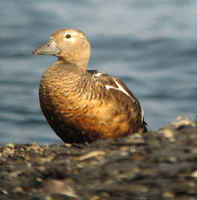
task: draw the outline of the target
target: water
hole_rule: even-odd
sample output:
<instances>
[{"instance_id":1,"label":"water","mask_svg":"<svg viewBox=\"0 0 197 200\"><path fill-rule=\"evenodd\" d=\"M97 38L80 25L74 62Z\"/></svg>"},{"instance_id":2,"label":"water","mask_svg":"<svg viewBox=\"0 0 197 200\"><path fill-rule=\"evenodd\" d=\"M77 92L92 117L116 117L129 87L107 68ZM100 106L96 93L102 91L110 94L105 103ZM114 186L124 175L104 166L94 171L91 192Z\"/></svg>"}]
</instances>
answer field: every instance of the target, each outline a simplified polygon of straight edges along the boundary
<instances>
[{"instance_id":1,"label":"water","mask_svg":"<svg viewBox=\"0 0 197 200\"><path fill-rule=\"evenodd\" d=\"M197 73L197 38L196 34L197 30L196 22L197 18L197 2L190 0L186 1L180 0L173 1L169 0L151 1L142 0L112 1L93 0L81 1L36 1L21 0L17 1L0 1L0 16L1 20L0 25L0 98L0 145L12 142L21 143L30 143L34 141L40 143L56 143L60 141L47 124L39 108L38 94L39 82L42 73L49 64L55 61L55 57L43 56L33 56L31 51L47 40L49 35L58 28L71 27L81 29L87 34L92 46L92 55L90 67L117 76L122 79L139 99L145 110L145 117L152 129L156 129L173 120L179 115L195 116L197 109L196 105L197 91L196 77Z\"/></svg>"}]
</instances>

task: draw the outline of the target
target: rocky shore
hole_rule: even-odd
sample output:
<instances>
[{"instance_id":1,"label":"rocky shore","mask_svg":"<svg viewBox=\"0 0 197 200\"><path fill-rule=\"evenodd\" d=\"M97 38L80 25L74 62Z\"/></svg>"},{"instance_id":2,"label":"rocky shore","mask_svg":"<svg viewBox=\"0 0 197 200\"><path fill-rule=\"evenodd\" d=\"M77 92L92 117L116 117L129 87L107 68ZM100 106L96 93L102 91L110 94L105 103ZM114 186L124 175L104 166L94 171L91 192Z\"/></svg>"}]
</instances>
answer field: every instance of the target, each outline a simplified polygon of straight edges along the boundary
<instances>
[{"instance_id":1,"label":"rocky shore","mask_svg":"<svg viewBox=\"0 0 197 200\"><path fill-rule=\"evenodd\" d=\"M13 200L17 199L24 200L73 200L77 199L82 200L106 200L110 199L119 200L163 200L161 199L193 200L197 199L197 122L182 118L165 126L157 131L150 131L143 135L136 134L116 140L97 141L91 144L78 146L67 144L41 145L35 144L8 144L4 146L0 146L0 200Z\"/></svg>"}]
</instances>

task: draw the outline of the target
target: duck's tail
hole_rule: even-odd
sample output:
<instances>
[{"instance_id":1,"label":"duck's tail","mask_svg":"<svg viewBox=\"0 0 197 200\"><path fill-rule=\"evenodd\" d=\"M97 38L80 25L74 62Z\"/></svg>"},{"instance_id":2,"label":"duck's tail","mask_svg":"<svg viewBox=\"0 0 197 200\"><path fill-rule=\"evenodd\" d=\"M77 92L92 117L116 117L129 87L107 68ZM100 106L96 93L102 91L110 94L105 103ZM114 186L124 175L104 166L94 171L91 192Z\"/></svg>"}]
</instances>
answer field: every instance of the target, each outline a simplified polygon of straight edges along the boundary
<instances>
[{"instance_id":1,"label":"duck's tail","mask_svg":"<svg viewBox=\"0 0 197 200\"><path fill-rule=\"evenodd\" d=\"M143 132L145 133L149 131L149 127L148 129L149 126L145 120L143 120L143 129L144 131Z\"/></svg>"}]
</instances>

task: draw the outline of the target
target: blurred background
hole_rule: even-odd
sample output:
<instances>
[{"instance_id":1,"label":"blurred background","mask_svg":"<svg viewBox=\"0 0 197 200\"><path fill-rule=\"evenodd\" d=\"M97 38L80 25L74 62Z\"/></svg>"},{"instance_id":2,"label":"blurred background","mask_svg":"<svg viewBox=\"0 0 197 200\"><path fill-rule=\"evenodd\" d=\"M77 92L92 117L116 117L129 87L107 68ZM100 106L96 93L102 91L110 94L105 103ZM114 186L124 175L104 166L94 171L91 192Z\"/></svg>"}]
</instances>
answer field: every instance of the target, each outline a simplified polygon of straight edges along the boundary
<instances>
[{"instance_id":1,"label":"blurred background","mask_svg":"<svg viewBox=\"0 0 197 200\"><path fill-rule=\"evenodd\" d=\"M197 71L197 24L197 1L187 0L158 0L127 0L123 1L103 0L54 1L54 0L40 1L20 0L16 1L0 1L0 80L0 144L13 143L57 143L61 142L47 124L40 110L38 96L39 81L43 72L57 58L48 56L32 56L32 50L48 40L48 36L57 29L68 27L80 29L86 33L92 45L92 55L89 67L118 77L124 81L139 100L144 107L146 120L152 129L156 129L173 120L179 115L187 116L194 118L196 114L197 85L196 81Z\"/></svg>"}]
</instances>

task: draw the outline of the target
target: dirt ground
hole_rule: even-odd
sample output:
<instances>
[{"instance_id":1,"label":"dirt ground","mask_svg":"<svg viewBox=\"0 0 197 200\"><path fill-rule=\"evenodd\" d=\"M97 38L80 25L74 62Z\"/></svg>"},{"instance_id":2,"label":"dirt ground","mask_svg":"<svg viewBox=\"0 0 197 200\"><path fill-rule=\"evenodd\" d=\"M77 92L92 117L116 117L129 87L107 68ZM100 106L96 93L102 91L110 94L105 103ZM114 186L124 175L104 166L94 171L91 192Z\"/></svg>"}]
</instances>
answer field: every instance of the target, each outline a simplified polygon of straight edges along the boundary
<instances>
[{"instance_id":1,"label":"dirt ground","mask_svg":"<svg viewBox=\"0 0 197 200\"><path fill-rule=\"evenodd\" d=\"M4 146L0 146L0 200L14 200L16 199L25 200L106 200L110 199L117 200L164 200L162 199L171 200L193 200L197 199L197 123L188 119L181 119L177 121L167 125L157 131L150 131L143 135L136 134L116 140L103 140L97 141L88 145L82 145L78 146L69 144L39 145L34 143L32 144L8 144Z\"/></svg>"}]
</instances>

